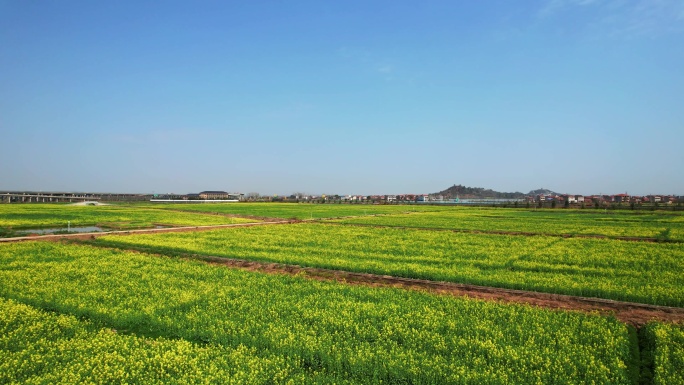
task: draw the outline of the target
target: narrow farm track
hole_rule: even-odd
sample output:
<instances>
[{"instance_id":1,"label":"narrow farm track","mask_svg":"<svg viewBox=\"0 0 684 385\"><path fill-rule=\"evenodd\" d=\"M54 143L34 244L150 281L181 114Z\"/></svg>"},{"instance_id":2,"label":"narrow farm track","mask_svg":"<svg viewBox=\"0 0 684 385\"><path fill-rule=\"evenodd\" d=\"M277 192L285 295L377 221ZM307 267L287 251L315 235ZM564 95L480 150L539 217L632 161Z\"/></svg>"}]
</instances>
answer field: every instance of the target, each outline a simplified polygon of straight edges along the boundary
<instances>
[{"instance_id":1,"label":"narrow farm track","mask_svg":"<svg viewBox=\"0 0 684 385\"><path fill-rule=\"evenodd\" d=\"M684 243L682 240L673 240L669 239L665 240L649 237L637 237L615 236L610 236L595 234L573 234L533 232L506 231L498 230L455 229L411 226L387 225L372 224L325 222L327 224L332 224L342 226L356 226L361 227L386 228L432 231L438 231L460 233L485 234L502 235L529 236L542 236L551 237L574 238L583 238L604 239L624 241L648 242L653 243Z\"/></svg>"},{"instance_id":2,"label":"narrow farm track","mask_svg":"<svg viewBox=\"0 0 684 385\"><path fill-rule=\"evenodd\" d=\"M0 243L6 243L28 241L49 241L72 240L88 240L107 235L122 235L145 234L183 232L206 231L224 228L245 227L268 225L273 225L295 223L300 221L286 220L271 221L247 223L201 226L192 226L174 227L155 229L146 229L124 230L67 234L56 234L16 237L4 238L0 238Z\"/></svg>"}]
</instances>

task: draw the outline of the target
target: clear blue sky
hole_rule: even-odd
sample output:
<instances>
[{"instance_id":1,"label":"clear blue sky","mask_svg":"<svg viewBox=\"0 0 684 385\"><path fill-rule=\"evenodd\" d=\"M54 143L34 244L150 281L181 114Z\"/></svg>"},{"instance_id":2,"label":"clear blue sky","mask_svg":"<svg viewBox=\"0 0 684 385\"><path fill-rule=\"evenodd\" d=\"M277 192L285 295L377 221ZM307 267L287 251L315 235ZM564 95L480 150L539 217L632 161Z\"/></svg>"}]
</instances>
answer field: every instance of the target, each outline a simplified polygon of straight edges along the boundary
<instances>
[{"instance_id":1,"label":"clear blue sky","mask_svg":"<svg viewBox=\"0 0 684 385\"><path fill-rule=\"evenodd\" d=\"M60 1L0 0L0 190L22 189L71 191L185 193L208 189L285 195L294 192L337 194L432 193L456 184L522 192L542 187L562 193L684 194L684 1L678 0L401 1Z\"/></svg>"}]
</instances>

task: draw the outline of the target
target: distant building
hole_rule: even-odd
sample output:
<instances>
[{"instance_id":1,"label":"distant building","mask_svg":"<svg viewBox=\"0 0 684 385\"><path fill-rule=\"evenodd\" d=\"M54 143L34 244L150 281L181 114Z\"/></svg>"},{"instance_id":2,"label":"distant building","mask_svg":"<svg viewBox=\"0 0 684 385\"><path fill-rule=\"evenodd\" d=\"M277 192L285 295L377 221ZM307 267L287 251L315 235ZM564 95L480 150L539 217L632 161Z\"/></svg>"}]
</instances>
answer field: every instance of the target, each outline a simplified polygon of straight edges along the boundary
<instances>
[{"instance_id":1,"label":"distant building","mask_svg":"<svg viewBox=\"0 0 684 385\"><path fill-rule=\"evenodd\" d=\"M229 198L229 194L227 192L223 191L203 191L199 193L199 197L202 199L227 199Z\"/></svg>"},{"instance_id":2,"label":"distant building","mask_svg":"<svg viewBox=\"0 0 684 385\"><path fill-rule=\"evenodd\" d=\"M237 200L242 201L246 199L243 193L230 193L223 191L203 191L198 194L200 200Z\"/></svg>"}]
</instances>

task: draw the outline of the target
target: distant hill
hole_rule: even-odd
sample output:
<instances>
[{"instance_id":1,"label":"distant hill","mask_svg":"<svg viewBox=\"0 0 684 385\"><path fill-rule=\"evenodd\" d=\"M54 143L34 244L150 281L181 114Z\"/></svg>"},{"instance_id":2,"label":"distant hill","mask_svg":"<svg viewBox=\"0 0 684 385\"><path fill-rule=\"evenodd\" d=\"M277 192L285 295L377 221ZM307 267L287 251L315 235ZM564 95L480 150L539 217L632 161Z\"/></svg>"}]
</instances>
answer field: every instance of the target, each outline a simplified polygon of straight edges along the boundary
<instances>
[{"instance_id":1,"label":"distant hill","mask_svg":"<svg viewBox=\"0 0 684 385\"><path fill-rule=\"evenodd\" d=\"M519 199L524 198L527 196L535 196L540 194L547 195L558 195L557 193L551 190L542 188L530 191L529 193L525 194L521 192L500 192L479 187L468 187L460 185L454 185L444 190L430 195L436 196L440 195L447 199L452 199L458 197L464 199L486 198L509 199Z\"/></svg>"},{"instance_id":2,"label":"distant hill","mask_svg":"<svg viewBox=\"0 0 684 385\"><path fill-rule=\"evenodd\" d=\"M440 195L447 199L452 199L458 197L462 199L487 198L510 199L519 199L527 196L528 195L520 192L500 192L489 189L486 189L478 187L468 187L460 185L454 185L444 190L430 195Z\"/></svg>"},{"instance_id":3,"label":"distant hill","mask_svg":"<svg viewBox=\"0 0 684 385\"><path fill-rule=\"evenodd\" d=\"M540 189L535 190L531 190L528 194L532 196L541 195L561 195L549 189L540 188Z\"/></svg>"}]
</instances>

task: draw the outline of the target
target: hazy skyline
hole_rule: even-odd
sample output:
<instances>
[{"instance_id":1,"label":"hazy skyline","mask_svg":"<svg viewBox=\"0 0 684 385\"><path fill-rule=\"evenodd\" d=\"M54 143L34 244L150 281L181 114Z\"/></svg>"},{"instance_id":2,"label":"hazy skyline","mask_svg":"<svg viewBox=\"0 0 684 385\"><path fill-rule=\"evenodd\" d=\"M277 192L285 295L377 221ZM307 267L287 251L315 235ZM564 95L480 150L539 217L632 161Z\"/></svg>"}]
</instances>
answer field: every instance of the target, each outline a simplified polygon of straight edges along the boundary
<instances>
[{"instance_id":1,"label":"hazy skyline","mask_svg":"<svg viewBox=\"0 0 684 385\"><path fill-rule=\"evenodd\" d=\"M684 194L684 107L684 1L561 0L456 2L450 1L292 2L174 1L162 2L0 1L0 190L27 190L182 193L216 189L267 194L389 194L437 192L456 184L508 192L547 188L564 194Z\"/></svg>"}]
</instances>

